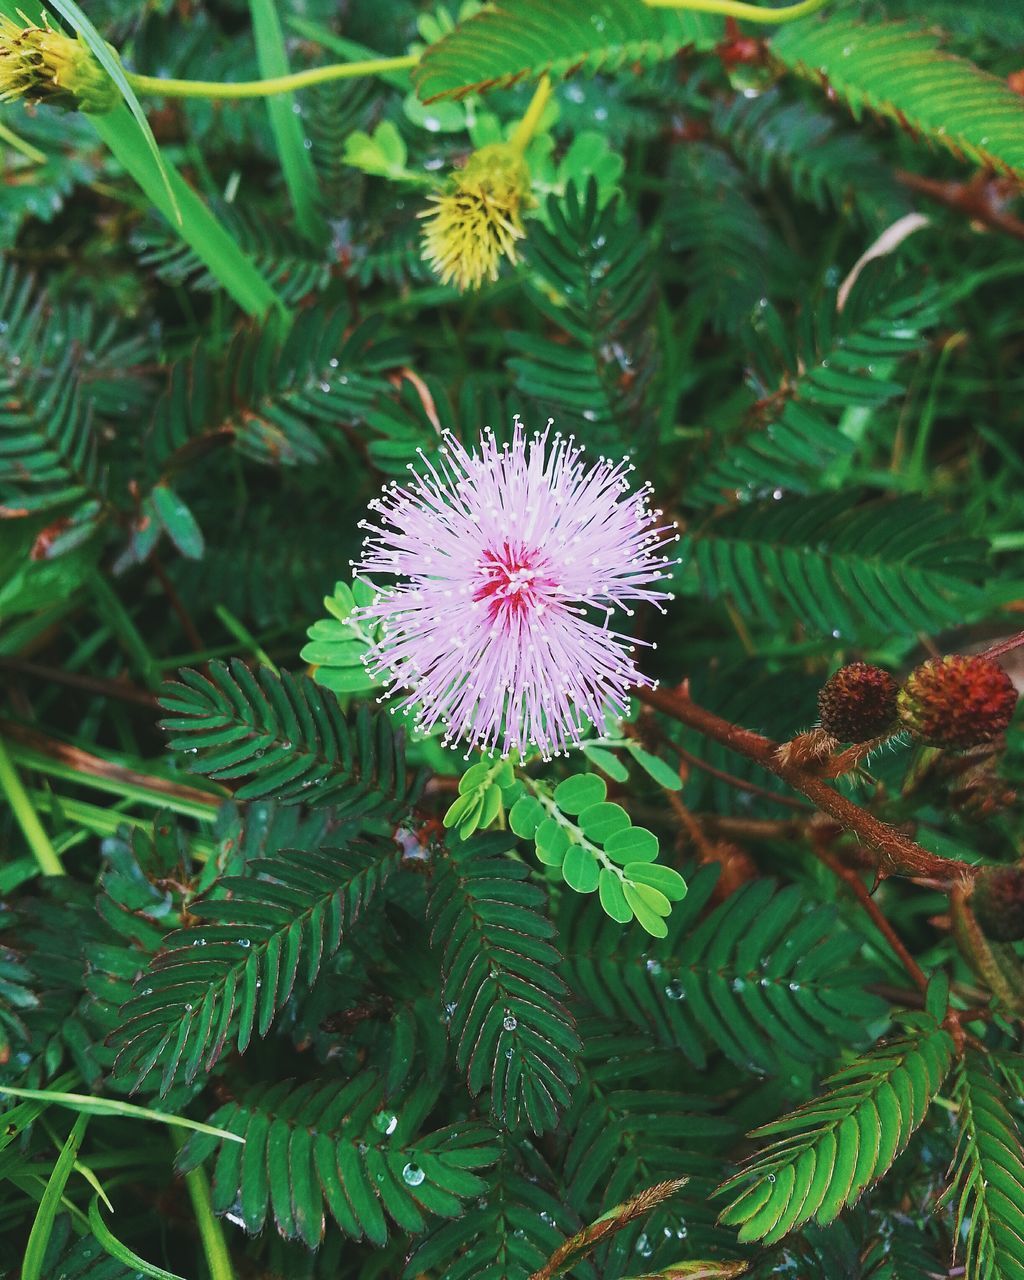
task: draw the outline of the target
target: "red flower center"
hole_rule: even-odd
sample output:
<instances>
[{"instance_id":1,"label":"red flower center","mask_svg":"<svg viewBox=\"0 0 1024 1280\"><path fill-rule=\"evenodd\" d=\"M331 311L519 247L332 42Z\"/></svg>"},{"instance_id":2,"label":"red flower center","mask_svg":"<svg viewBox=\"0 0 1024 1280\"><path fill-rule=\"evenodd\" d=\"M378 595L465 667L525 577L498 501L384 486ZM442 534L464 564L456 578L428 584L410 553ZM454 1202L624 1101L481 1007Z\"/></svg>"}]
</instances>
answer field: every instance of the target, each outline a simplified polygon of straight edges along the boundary
<instances>
[{"instance_id":1,"label":"red flower center","mask_svg":"<svg viewBox=\"0 0 1024 1280\"><path fill-rule=\"evenodd\" d=\"M482 581L473 594L474 601L489 600L488 617L492 620L502 614L507 618L536 608L543 609L546 604L545 595L558 584L545 573L544 558L539 551L529 549L522 544L506 541L498 548L488 548L483 552L478 566Z\"/></svg>"}]
</instances>

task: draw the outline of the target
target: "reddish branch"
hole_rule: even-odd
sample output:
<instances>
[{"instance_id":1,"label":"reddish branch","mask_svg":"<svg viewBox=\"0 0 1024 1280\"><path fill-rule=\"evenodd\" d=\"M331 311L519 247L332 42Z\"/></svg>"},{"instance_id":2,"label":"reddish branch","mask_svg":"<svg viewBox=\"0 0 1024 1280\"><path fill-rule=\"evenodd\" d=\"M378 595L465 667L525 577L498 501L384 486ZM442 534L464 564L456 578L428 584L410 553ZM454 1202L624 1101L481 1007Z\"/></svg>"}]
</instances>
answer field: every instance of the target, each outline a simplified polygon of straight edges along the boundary
<instances>
[{"instance_id":1,"label":"reddish branch","mask_svg":"<svg viewBox=\"0 0 1024 1280\"><path fill-rule=\"evenodd\" d=\"M634 692L639 700L757 763L803 794L821 812L832 818L843 828L856 834L861 841L879 855L879 874L924 878L948 886L972 879L979 869L959 860L942 858L928 851L904 834L837 792L823 779L804 769L778 759L779 744L759 734L736 725L699 706L683 690L639 689Z\"/></svg>"},{"instance_id":2,"label":"reddish branch","mask_svg":"<svg viewBox=\"0 0 1024 1280\"><path fill-rule=\"evenodd\" d=\"M826 846L823 839L812 836L811 844L816 856L837 877L849 887L878 930L885 938L913 981L923 993L929 985L927 977L885 916L856 870L843 864Z\"/></svg>"},{"instance_id":3,"label":"reddish branch","mask_svg":"<svg viewBox=\"0 0 1024 1280\"><path fill-rule=\"evenodd\" d=\"M965 183L934 180L915 173L897 171L896 176L903 185L969 217L973 221L1016 238L1024 240L1024 221L1006 212L1002 206L1007 199L1018 193L1019 188L1012 179L1000 178L981 172Z\"/></svg>"},{"instance_id":4,"label":"reddish branch","mask_svg":"<svg viewBox=\"0 0 1024 1280\"><path fill-rule=\"evenodd\" d=\"M0 718L0 734L8 740L20 743L39 753L69 766L83 775L83 782L90 776L142 787L155 794L171 797L194 804L209 805L212 814L220 801L231 794L221 786L214 790L203 790L162 777L140 772L49 737L33 728Z\"/></svg>"}]
</instances>

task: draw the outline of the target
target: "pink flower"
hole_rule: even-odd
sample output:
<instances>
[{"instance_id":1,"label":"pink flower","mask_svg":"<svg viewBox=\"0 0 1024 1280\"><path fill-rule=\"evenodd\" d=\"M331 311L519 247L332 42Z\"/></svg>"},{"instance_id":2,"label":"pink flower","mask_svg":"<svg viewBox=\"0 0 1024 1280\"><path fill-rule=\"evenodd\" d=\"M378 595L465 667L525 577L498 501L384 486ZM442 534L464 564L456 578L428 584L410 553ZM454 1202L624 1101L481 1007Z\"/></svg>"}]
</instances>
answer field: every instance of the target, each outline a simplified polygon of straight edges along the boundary
<instances>
[{"instance_id":1,"label":"pink flower","mask_svg":"<svg viewBox=\"0 0 1024 1280\"><path fill-rule=\"evenodd\" d=\"M371 506L381 523L360 522L369 531L357 570L381 592L359 617L381 623L380 639L368 656L369 670L410 693L400 706L419 705L418 728L446 725L446 742L461 741L504 754L536 745L546 759L579 742L587 720L606 733L608 710L625 712L630 685L653 685L633 664L634 642L608 625L613 611L631 601L649 601L659 608L670 593L653 589L674 562L657 553L677 536L648 505L649 485L629 496L625 477L633 465L601 458L588 468L572 436L537 432L529 443L517 414L513 442L500 447L488 427L472 454L448 432L436 467L424 458L407 487L394 482ZM376 574L394 575L399 581L387 587L373 580Z\"/></svg>"}]
</instances>

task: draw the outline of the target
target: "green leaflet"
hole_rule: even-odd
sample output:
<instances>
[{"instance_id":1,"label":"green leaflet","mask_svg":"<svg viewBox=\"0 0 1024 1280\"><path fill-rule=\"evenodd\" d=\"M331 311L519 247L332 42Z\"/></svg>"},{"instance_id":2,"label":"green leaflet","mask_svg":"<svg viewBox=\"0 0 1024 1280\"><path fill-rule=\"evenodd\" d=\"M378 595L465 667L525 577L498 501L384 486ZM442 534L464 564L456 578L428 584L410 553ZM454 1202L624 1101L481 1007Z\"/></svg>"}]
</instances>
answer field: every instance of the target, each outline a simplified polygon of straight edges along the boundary
<instances>
[{"instance_id":1,"label":"green leaflet","mask_svg":"<svg viewBox=\"0 0 1024 1280\"><path fill-rule=\"evenodd\" d=\"M830 14L824 21L812 19L783 28L771 41L772 56L842 98L857 117L865 110L884 115L963 158L1011 174L1024 174L1024 101L996 77L941 49L934 34L910 23L867 24Z\"/></svg>"},{"instance_id":2,"label":"green leaflet","mask_svg":"<svg viewBox=\"0 0 1024 1280\"><path fill-rule=\"evenodd\" d=\"M629 63L650 64L670 57L685 46L713 47L723 30L722 20L711 16L648 9L640 0L604 0L599 9L592 11L583 6L560 6L548 0L505 0L469 18L426 50L413 76L417 91L423 101L478 92L540 77L544 72L559 77L573 71L614 71Z\"/></svg>"},{"instance_id":3,"label":"green leaflet","mask_svg":"<svg viewBox=\"0 0 1024 1280\"><path fill-rule=\"evenodd\" d=\"M739 1240L773 1243L812 1218L822 1225L831 1221L848 1205L855 1202L871 1182L885 1174L924 1119L929 1104L941 1087L952 1064L953 1046L949 1033L926 1022L910 1034L882 1043L828 1079L829 1090L788 1115L760 1128L752 1136L773 1141L720 1189L720 1194L740 1192L721 1213L722 1222L739 1228Z\"/></svg>"}]
</instances>

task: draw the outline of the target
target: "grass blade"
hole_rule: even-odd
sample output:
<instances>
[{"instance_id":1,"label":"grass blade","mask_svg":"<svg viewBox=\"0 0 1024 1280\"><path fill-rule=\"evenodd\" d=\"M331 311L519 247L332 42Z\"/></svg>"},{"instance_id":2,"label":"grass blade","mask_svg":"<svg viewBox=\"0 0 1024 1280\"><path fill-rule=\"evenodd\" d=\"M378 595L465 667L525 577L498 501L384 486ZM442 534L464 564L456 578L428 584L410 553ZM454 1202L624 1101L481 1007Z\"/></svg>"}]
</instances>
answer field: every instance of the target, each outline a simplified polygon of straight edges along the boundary
<instances>
[{"instance_id":1,"label":"grass blade","mask_svg":"<svg viewBox=\"0 0 1024 1280\"><path fill-rule=\"evenodd\" d=\"M115 1237L103 1220L99 1205L98 1197L94 1196L89 1208L89 1221L94 1237L105 1252L130 1268L156 1280L186 1280L183 1277L147 1262Z\"/></svg>"},{"instance_id":2,"label":"grass blade","mask_svg":"<svg viewBox=\"0 0 1024 1280\"><path fill-rule=\"evenodd\" d=\"M229 295L250 315L261 317L275 307L284 313L283 305L274 291L199 197L170 164L164 164L182 217L179 225L176 221L157 166L143 144L126 111L121 110L102 117L90 117L92 124L123 167L140 186L151 201L196 253Z\"/></svg>"},{"instance_id":3,"label":"grass blade","mask_svg":"<svg viewBox=\"0 0 1024 1280\"><path fill-rule=\"evenodd\" d=\"M181 213L176 204L167 169L147 118L139 101L126 76L119 59L112 51L81 8L72 0L50 0L50 5L76 32L79 37L87 44L97 60L113 79L127 106L163 179L165 189L175 215L174 220L178 225L181 221Z\"/></svg>"},{"instance_id":4,"label":"grass blade","mask_svg":"<svg viewBox=\"0 0 1024 1280\"><path fill-rule=\"evenodd\" d=\"M103 1115L156 1121L238 1142L244 1142L243 1138L228 1131L180 1116L142 1107L115 1099L100 1098L82 1094L0 1086L0 1093L64 1106L87 1115Z\"/></svg>"},{"instance_id":5,"label":"grass blade","mask_svg":"<svg viewBox=\"0 0 1024 1280\"><path fill-rule=\"evenodd\" d=\"M283 174L300 232L314 245L322 245L326 236L326 227L316 204L317 179L311 157L305 143L300 118L295 109L295 97L292 93L268 96L266 103ZM290 69L280 20L273 0L249 0L260 73L266 79L287 75Z\"/></svg>"},{"instance_id":6,"label":"grass blade","mask_svg":"<svg viewBox=\"0 0 1024 1280\"><path fill-rule=\"evenodd\" d=\"M29 1237L22 1266L21 1280L40 1280L45 1256L56 1216L66 1184L74 1166L89 1119L86 1114L78 1117L55 1163L38 1208Z\"/></svg>"}]
</instances>

